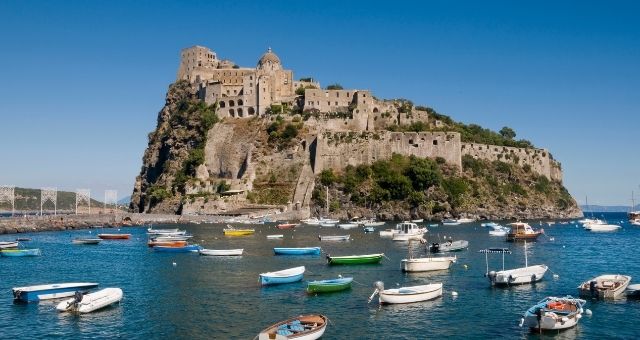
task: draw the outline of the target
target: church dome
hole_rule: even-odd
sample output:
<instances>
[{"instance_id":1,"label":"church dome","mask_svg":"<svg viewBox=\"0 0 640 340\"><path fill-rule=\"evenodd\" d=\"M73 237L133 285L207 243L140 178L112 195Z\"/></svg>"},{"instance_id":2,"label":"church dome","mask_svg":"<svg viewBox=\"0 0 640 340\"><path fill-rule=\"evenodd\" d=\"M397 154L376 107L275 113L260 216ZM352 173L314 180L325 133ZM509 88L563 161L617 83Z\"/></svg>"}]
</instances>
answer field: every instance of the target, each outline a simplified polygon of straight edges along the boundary
<instances>
[{"instance_id":1,"label":"church dome","mask_svg":"<svg viewBox=\"0 0 640 340\"><path fill-rule=\"evenodd\" d=\"M272 52L271 48L268 48L267 52L263 54L258 63L258 68L262 69L266 68L273 69L281 69L281 63L279 58L276 54Z\"/></svg>"}]
</instances>

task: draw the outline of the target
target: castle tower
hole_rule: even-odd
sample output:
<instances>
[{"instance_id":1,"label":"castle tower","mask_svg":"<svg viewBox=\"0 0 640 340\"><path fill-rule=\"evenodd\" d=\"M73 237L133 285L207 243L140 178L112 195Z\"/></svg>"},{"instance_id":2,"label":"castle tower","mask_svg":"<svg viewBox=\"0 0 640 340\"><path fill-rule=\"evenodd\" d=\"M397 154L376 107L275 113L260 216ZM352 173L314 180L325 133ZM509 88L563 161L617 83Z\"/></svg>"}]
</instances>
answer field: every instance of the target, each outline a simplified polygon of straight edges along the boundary
<instances>
[{"instance_id":1,"label":"castle tower","mask_svg":"<svg viewBox=\"0 0 640 340\"><path fill-rule=\"evenodd\" d=\"M263 70L269 72L277 71L282 70L282 66L279 57L274 53L273 53L271 48L269 47L266 53L264 53L258 62L257 66L258 70Z\"/></svg>"},{"instance_id":2,"label":"castle tower","mask_svg":"<svg viewBox=\"0 0 640 340\"><path fill-rule=\"evenodd\" d=\"M219 62L215 53L208 48L197 45L192 47L183 49L181 52L181 59L179 69L177 75L177 80L187 80L191 82L195 81L198 74L204 71L214 69L216 68Z\"/></svg>"}]
</instances>

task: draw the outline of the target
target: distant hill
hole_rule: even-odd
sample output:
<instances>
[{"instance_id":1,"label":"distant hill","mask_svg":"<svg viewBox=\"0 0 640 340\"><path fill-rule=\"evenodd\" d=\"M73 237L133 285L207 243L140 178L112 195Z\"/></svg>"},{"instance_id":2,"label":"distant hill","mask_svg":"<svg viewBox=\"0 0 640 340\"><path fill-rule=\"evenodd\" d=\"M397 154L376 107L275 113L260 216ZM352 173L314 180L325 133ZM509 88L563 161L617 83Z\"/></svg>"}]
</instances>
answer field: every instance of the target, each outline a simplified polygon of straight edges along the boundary
<instances>
[{"instance_id":1,"label":"distant hill","mask_svg":"<svg viewBox=\"0 0 640 340\"><path fill-rule=\"evenodd\" d=\"M128 206L130 204L131 200L131 196L130 195L120 199L117 203L120 205L124 205Z\"/></svg>"},{"instance_id":2,"label":"distant hill","mask_svg":"<svg viewBox=\"0 0 640 340\"><path fill-rule=\"evenodd\" d=\"M629 212L631 208L630 206L612 206L592 205L581 205L580 208L581 208L583 212ZM636 205L635 209L633 210L639 210L640 206Z\"/></svg>"},{"instance_id":3,"label":"distant hill","mask_svg":"<svg viewBox=\"0 0 640 340\"><path fill-rule=\"evenodd\" d=\"M19 188L15 187L15 210L22 211L40 211L40 203L41 193L40 189ZM76 196L76 192L61 191L57 191L57 210L75 210ZM5 201L0 204L0 210L11 210L11 205ZM103 207L103 202L91 199L91 207ZM50 202L46 202L43 208L46 210L53 210L55 206Z\"/></svg>"}]
</instances>

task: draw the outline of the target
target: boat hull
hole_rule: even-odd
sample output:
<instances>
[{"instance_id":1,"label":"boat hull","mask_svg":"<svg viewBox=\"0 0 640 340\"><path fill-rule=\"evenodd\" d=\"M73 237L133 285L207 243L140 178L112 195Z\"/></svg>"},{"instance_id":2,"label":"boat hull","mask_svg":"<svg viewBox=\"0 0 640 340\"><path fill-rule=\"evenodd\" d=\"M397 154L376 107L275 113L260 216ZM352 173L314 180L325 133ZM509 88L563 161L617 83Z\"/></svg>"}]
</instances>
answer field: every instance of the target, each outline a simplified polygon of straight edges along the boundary
<instances>
[{"instance_id":1,"label":"boat hull","mask_svg":"<svg viewBox=\"0 0 640 340\"><path fill-rule=\"evenodd\" d=\"M341 291L345 290L350 289L352 284L353 278L340 278L342 279L328 280L312 281L308 283L307 290L308 293L327 293Z\"/></svg>"},{"instance_id":2,"label":"boat hull","mask_svg":"<svg viewBox=\"0 0 640 340\"><path fill-rule=\"evenodd\" d=\"M73 245L74 244L91 245L96 245L98 244L103 240L99 238L95 239L91 238L93 239L76 239L72 240Z\"/></svg>"},{"instance_id":3,"label":"boat hull","mask_svg":"<svg viewBox=\"0 0 640 340\"><path fill-rule=\"evenodd\" d=\"M243 253L243 249L236 249L220 250L206 249L202 249L198 251L200 255L209 256L241 256Z\"/></svg>"},{"instance_id":4,"label":"boat hull","mask_svg":"<svg viewBox=\"0 0 640 340\"><path fill-rule=\"evenodd\" d=\"M201 248L200 246L196 245L187 245L189 246L177 247L155 246L153 248L154 251L159 252L178 253L182 253L197 252L202 249Z\"/></svg>"},{"instance_id":5,"label":"boat hull","mask_svg":"<svg viewBox=\"0 0 640 340\"><path fill-rule=\"evenodd\" d=\"M244 236L251 235L255 233L255 230L253 229L240 229L234 230L224 229L223 232L225 236Z\"/></svg>"},{"instance_id":6,"label":"boat hull","mask_svg":"<svg viewBox=\"0 0 640 340\"><path fill-rule=\"evenodd\" d=\"M345 265L368 264L375 264L380 262L384 254L373 254L371 255L344 256L337 257L327 256L328 262L331 265Z\"/></svg>"},{"instance_id":7,"label":"boat hull","mask_svg":"<svg viewBox=\"0 0 640 340\"><path fill-rule=\"evenodd\" d=\"M469 243L465 240L459 240L449 243L450 242L436 243L432 244L429 249L430 251L435 253L438 252L448 252L461 251L467 248Z\"/></svg>"},{"instance_id":8,"label":"boat hull","mask_svg":"<svg viewBox=\"0 0 640 340\"><path fill-rule=\"evenodd\" d=\"M53 284L13 288L14 301L23 302L36 302L42 300L55 299L68 297L74 295L76 291L86 292L90 289L97 287L99 283L63 283L61 284Z\"/></svg>"},{"instance_id":9,"label":"boat hull","mask_svg":"<svg viewBox=\"0 0 640 340\"><path fill-rule=\"evenodd\" d=\"M12 241L8 242L0 242L0 249L6 249L17 248L19 245L20 244L16 241Z\"/></svg>"},{"instance_id":10,"label":"boat hull","mask_svg":"<svg viewBox=\"0 0 640 340\"><path fill-rule=\"evenodd\" d=\"M289 339L302 340L313 340L321 338L325 332L328 319L326 316L318 314L311 315L303 315L280 322L270 326L260 332L256 338L259 340L285 340ZM295 322L296 319L302 327L298 329L303 331L299 332L288 332L286 325Z\"/></svg>"},{"instance_id":11,"label":"boat hull","mask_svg":"<svg viewBox=\"0 0 640 340\"><path fill-rule=\"evenodd\" d=\"M73 298L60 302L56 307L57 310L61 312L74 312L83 314L93 312L111 305L120 301L123 296L122 290L118 288L106 288L96 292L84 295L81 301L76 306L74 303L75 299Z\"/></svg>"},{"instance_id":12,"label":"boat hull","mask_svg":"<svg viewBox=\"0 0 640 340\"><path fill-rule=\"evenodd\" d=\"M539 237L541 233L537 232L533 234L518 234L508 233L506 237L506 241L510 242L527 241L536 241L538 237Z\"/></svg>"},{"instance_id":13,"label":"boat hull","mask_svg":"<svg viewBox=\"0 0 640 340\"><path fill-rule=\"evenodd\" d=\"M110 240L121 240L130 239L131 235L132 234L100 234L97 236L101 239Z\"/></svg>"},{"instance_id":14,"label":"boat hull","mask_svg":"<svg viewBox=\"0 0 640 340\"><path fill-rule=\"evenodd\" d=\"M631 281L631 276L608 274L599 276L584 282L578 287L579 296L607 300L617 299L623 296L626 289ZM594 282L593 287L592 286L591 282Z\"/></svg>"},{"instance_id":15,"label":"boat hull","mask_svg":"<svg viewBox=\"0 0 640 340\"><path fill-rule=\"evenodd\" d=\"M307 247L305 248L273 248L275 256L276 255L320 255L321 251L321 247Z\"/></svg>"},{"instance_id":16,"label":"boat hull","mask_svg":"<svg viewBox=\"0 0 640 340\"><path fill-rule=\"evenodd\" d=\"M40 249L2 249L4 250L0 251L0 255L4 257L20 257L34 256L38 256L42 255Z\"/></svg>"},{"instance_id":17,"label":"boat hull","mask_svg":"<svg viewBox=\"0 0 640 340\"><path fill-rule=\"evenodd\" d=\"M396 289L388 289L378 292L380 304L402 304L426 301L434 299L442 296L442 289L443 285L440 283L432 284L420 286L405 287Z\"/></svg>"},{"instance_id":18,"label":"boat hull","mask_svg":"<svg viewBox=\"0 0 640 340\"><path fill-rule=\"evenodd\" d=\"M296 282L302 280L305 270L305 266L300 266L302 267L297 267L279 271L260 274L259 282L263 285L271 285L291 283Z\"/></svg>"},{"instance_id":19,"label":"boat hull","mask_svg":"<svg viewBox=\"0 0 640 340\"><path fill-rule=\"evenodd\" d=\"M528 284L540 281L544 276L548 268L546 265L536 265L532 266L509 270L501 271L488 275L490 282L495 285L511 285Z\"/></svg>"},{"instance_id":20,"label":"boat hull","mask_svg":"<svg viewBox=\"0 0 640 340\"><path fill-rule=\"evenodd\" d=\"M456 261L456 257L436 257L434 258L427 258L405 259L401 260L401 270L407 272L422 272L429 271L446 270L450 268L451 264Z\"/></svg>"},{"instance_id":21,"label":"boat hull","mask_svg":"<svg viewBox=\"0 0 640 340\"><path fill-rule=\"evenodd\" d=\"M320 235L318 237L320 241L347 241L350 239L350 235L334 235L336 236L330 235L328 235L324 236Z\"/></svg>"}]
</instances>

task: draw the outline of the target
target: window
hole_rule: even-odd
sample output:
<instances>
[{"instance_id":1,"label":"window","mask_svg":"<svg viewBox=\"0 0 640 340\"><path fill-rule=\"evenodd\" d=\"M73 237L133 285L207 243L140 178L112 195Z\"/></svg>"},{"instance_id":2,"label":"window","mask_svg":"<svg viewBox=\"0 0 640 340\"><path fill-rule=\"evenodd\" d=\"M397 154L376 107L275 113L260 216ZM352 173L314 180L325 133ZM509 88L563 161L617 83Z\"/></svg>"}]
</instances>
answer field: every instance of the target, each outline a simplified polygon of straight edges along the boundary
<instances>
[{"instance_id":1,"label":"window","mask_svg":"<svg viewBox=\"0 0 640 340\"><path fill-rule=\"evenodd\" d=\"M235 106L235 104L234 100L230 100L229 102L229 106L231 107Z\"/></svg>"},{"instance_id":2,"label":"window","mask_svg":"<svg viewBox=\"0 0 640 340\"><path fill-rule=\"evenodd\" d=\"M338 106L338 102L336 100L335 105L336 106Z\"/></svg>"},{"instance_id":3,"label":"window","mask_svg":"<svg viewBox=\"0 0 640 340\"><path fill-rule=\"evenodd\" d=\"M438 141L437 140L433 140L433 145L437 146L438 145Z\"/></svg>"},{"instance_id":4,"label":"window","mask_svg":"<svg viewBox=\"0 0 640 340\"><path fill-rule=\"evenodd\" d=\"M331 105L329 101L328 100L327 104L329 107Z\"/></svg>"}]
</instances>

